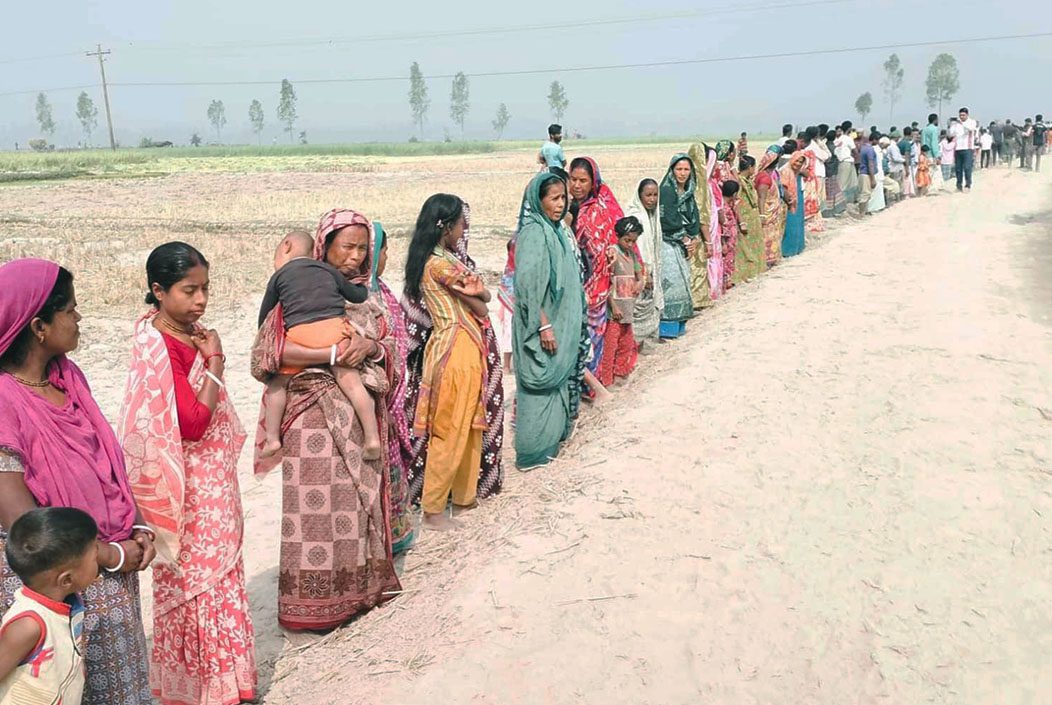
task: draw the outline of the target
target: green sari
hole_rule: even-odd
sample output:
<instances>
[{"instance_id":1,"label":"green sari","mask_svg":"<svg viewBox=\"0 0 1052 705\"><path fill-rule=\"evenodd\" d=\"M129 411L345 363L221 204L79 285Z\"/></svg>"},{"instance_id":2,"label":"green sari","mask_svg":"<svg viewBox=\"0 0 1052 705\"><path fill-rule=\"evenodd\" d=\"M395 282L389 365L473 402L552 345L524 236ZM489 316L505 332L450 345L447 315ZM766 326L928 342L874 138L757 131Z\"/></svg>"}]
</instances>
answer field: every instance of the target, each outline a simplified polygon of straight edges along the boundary
<instances>
[{"instance_id":1,"label":"green sari","mask_svg":"<svg viewBox=\"0 0 1052 705\"><path fill-rule=\"evenodd\" d=\"M740 225L748 231L740 233L737 242L735 264L736 270L733 276L733 282L740 283L752 279L767 270L762 224L760 220L758 196L753 179L739 176L740 192L739 205Z\"/></svg>"},{"instance_id":2,"label":"green sari","mask_svg":"<svg viewBox=\"0 0 1052 705\"><path fill-rule=\"evenodd\" d=\"M689 148L688 155L696 170L700 164L703 173L698 178L698 187L695 192L701 236L704 242L704 234L709 231L712 214L711 196L706 167L707 162L706 145L702 143L695 143ZM691 261L691 292L694 309L706 308L713 305L712 290L709 281L707 252L703 242L699 244Z\"/></svg>"},{"instance_id":3,"label":"green sari","mask_svg":"<svg viewBox=\"0 0 1052 705\"><path fill-rule=\"evenodd\" d=\"M515 444L518 468L528 468L547 463L557 456L560 444L569 437L578 402L581 343L586 306L579 261L573 237L561 222L548 219L541 206L541 189L550 180L560 180L558 176L542 172L527 187L526 199L529 208L524 211L516 242L514 284L515 297L512 344L517 383ZM557 344L556 353L546 352L540 344L541 311L546 315Z\"/></svg>"}]
</instances>

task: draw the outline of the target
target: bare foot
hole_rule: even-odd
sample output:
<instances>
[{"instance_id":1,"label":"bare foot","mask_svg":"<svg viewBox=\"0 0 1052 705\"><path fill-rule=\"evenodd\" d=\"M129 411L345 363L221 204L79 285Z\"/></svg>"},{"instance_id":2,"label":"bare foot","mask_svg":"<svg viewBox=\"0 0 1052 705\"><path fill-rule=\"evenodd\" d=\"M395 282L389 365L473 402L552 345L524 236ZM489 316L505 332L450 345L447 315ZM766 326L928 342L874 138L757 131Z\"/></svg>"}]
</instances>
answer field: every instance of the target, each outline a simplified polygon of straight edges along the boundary
<instances>
[{"instance_id":1,"label":"bare foot","mask_svg":"<svg viewBox=\"0 0 1052 705\"><path fill-rule=\"evenodd\" d=\"M600 385L593 389L594 395L592 402L594 406L600 406L610 401L614 396L604 387Z\"/></svg>"},{"instance_id":2,"label":"bare foot","mask_svg":"<svg viewBox=\"0 0 1052 705\"><path fill-rule=\"evenodd\" d=\"M364 460L376 460L381 458L382 452L382 448L378 439L376 440L367 440L363 447L363 452L362 456Z\"/></svg>"},{"instance_id":3,"label":"bare foot","mask_svg":"<svg viewBox=\"0 0 1052 705\"><path fill-rule=\"evenodd\" d=\"M453 516L459 516L467 512L477 509L479 505L477 501L475 501L468 505L461 505L453 504Z\"/></svg>"},{"instance_id":4,"label":"bare foot","mask_svg":"<svg viewBox=\"0 0 1052 705\"><path fill-rule=\"evenodd\" d=\"M282 445L280 439L274 439L272 440L266 440L263 445L259 453L260 458L268 458L273 456L282 450Z\"/></svg>"},{"instance_id":5,"label":"bare foot","mask_svg":"<svg viewBox=\"0 0 1052 705\"><path fill-rule=\"evenodd\" d=\"M442 532L449 531L460 527L460 523L449 517L444 513L432 514L424 512L421 525L424 529Z\"/></svg>"}]
</instances>

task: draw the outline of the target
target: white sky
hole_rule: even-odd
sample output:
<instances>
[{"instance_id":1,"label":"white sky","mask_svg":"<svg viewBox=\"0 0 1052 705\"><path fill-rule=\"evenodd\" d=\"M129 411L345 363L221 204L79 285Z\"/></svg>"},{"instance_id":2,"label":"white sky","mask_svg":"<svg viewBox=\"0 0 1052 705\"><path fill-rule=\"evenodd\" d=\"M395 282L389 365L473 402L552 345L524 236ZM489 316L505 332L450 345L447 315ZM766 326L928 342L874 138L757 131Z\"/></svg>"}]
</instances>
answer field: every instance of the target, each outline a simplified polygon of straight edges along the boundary
<instances>
[{"instance_id":1,"label":"white sky","mask_svg":"<svg viewBox=\"0 0 1052 705\"><path fill-rule=\"evenodd\" d=\"M47 90L98 82L97 63L82 56L4 63L12 59L90 50L97 41L113 51L106 68L111 82L263 80L271 85L208 87L116 87L110 92L119 141L135 145L143 136L185 143L193 131L214 140L205 112L212 98L223 99L227 111L226 142L254 142L246 113L252 98L262 100L267 119L263 140L283 139L275 115L280 80L338 77L407 76L410 62L417 60L426 74L563 67L721 57L1052 31L1052 5L1031 0L1000 7L985 1L842 0L833 4L787 9L768 9L612 25L468 36L356 42L356 38L659 15L733 7L727 0L711 5L674 0L656 6L622 0L578 4L510 3L474 0L385 3L308 0L280 5L246 0L150 0L55 0L45 12L33 3L13 3L5 9L0 46L0 93L46 90L54 108L57 145L74 144L83 137L73 113L78 90ZM875 96L874 112L866 122L888 125L888 106L881 91L882 65L890 50L613 71L472 79L468 138L492 138L491 122L499 102L506 102L513 118L505 137L543 139L548 121L547 84L562 80L571 102L564 124L589 136L776 132L783 122L812 123L854 119L854 98L867 89ZM923 119L928 112L923 85L929 63L946 50L958 57L962 88L954 103L968 104L981 120L1052 113L1046 77L1052 74L1052 37L897 50L906 70L904 95L894 114L897 125ZM405 140L411 133L406 82L298 85L300 124L314 143L370 139ZM37 136L33 94L0 96L0 148ZM448 116L449 79L429 81L432 104L425 137L440 140L445 129L459 135ZM265 43L305 38L341 40L335 45L208 50L194 47L212 43ZM802 0L749 0L737 7L797 3ZM100 89L87 89L101 109L97 142L103 141Z\"/></svg>"}]
</instances>

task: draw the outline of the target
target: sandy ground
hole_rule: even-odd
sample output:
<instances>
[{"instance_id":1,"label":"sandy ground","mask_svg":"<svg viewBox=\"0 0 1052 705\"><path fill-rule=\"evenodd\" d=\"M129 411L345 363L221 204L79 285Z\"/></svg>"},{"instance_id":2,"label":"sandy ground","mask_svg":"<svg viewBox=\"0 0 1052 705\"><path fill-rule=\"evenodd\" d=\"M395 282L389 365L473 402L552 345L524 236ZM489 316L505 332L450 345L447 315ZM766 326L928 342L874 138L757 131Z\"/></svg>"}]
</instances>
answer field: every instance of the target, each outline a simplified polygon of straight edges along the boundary
<instances>
[{"instance_id":1,"label":"sandy ground","mask_svg":"<svg viewBox=\"0 0 1052 705\"><path fill-rule=\"evenodd\" d=\"M324 638L286 640L275 621L280 476L250 478L247 453L241 464L247 525L245 552L265 703L698 703L1043 702L1052 699L1047 655L1052 649L1052 570L1049 566L1052 456L1052 216L1048 177L998 171L981 176L973 193L914 201L817 239L808 252L731 295L691 324L688 336L649 358L609 407L590 411L565 456L550 468L525 475L510 471L505 493L483 505L457 535L426 536L405 560L404 595ZM124 385L128 316L123 312L89 313L78 353L106 413L115 417ZM232 358L247 359L258 295L229 300L209 314ZM7 221L36 238L48 223L77 223L76 215L45 215L50 198L75 184L0 193L0 207L15 201L26 221ZM246 426L254 421L260 388L239 364L228 371L229 386ZM503 263L499 237L478 253L490 272ZM112 202L144 197L114 181Z\"/></svg>"}]
</instances>

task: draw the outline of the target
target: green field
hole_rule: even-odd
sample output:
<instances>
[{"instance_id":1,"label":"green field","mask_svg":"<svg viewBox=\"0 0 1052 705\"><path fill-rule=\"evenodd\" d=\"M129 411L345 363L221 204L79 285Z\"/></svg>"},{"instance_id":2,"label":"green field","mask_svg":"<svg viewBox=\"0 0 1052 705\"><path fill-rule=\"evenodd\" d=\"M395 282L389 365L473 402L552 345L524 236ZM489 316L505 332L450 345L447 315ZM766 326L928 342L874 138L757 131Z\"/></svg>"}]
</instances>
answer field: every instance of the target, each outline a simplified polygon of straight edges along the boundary
<instances>
[{"instance_id":1,"label":"green field","mask_svg":"<svg viewBox=\"0 0 1052 705\"><path fill-rule=\"evenodd\" d=\"M141 177L193 171L225 171L248 172L297 171L339 172L344 171L371 171L377 163L404 158L464 155L481 155L498 152L536 150L542 142L534 141L498 141L368 143L321 145L250 145L158 148L122 148L115 151L100 149L38 153L29 151L0 152L0 183L77 178ZM653 136L589 140L567 140L564 144L567 149L578 153L588 147L607 147L663 144L684 145L698 138Z\"/></svg>"}]
</instances>

